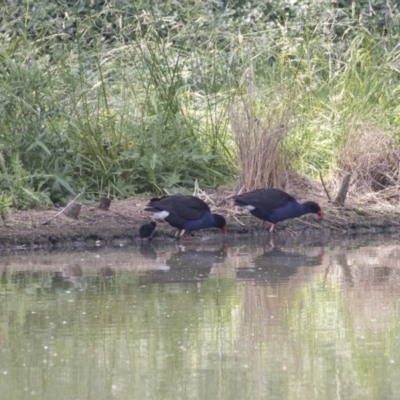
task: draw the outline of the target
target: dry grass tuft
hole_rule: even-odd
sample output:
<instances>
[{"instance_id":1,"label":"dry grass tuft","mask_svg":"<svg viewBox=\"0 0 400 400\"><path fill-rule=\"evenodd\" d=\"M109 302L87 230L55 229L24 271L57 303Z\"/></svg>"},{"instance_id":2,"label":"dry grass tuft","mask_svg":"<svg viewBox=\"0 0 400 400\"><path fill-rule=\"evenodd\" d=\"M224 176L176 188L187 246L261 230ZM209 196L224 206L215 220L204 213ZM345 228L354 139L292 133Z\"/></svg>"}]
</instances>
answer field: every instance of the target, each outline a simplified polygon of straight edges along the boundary
<instances>
[{"instance_id":1,"label":"dry grass tuft","mask_svg":"<svg viewBox=\"0 0 400 400\"><path fill-rule=\"evenodd\" d=\"M400 160L400 147L394 138L389 133L382 130L368 128L364 126L360 126L349 133L340 155L338 165L339 169L347 173L351 172L352 176L351 183L352 191L359 193L380 192L389 188L396 187L400 184L400 172L399 168Z\"/></svg>"},{"instance_id":2,"label":"dry grass tuft","mask_svg":"<svg viewBox=\"0 0 400 400\"><path fill-rule=\"evenodd\" d=\"M230 117L232 128L238 149L238 160L240 171L240 187L244 186L247 192L258 188L281 187L284 185L288 164L283 147L283 141L288 131L290 113L278 110L278 106L270 103L265 105L263 104L259 105L260 100L252 86L248 91L247 97L242 99L231 107L230 112ZM257 111L260 107L263 111Z\"/></svg>"}]
</instances>

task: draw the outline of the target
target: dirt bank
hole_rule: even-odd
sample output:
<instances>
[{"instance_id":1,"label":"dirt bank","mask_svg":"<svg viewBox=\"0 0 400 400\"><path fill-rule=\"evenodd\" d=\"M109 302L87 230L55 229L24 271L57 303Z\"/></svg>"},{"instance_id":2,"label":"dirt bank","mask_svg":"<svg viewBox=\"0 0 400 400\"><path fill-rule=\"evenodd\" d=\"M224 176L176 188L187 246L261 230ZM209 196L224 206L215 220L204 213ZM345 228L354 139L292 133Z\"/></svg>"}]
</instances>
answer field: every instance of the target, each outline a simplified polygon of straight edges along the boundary
<instances>
[{"instance_id":1,"label":"dirt bank","mask_svg":"<svg viewBox=\"0 0 400 400\"><path fill-rule=\"evenodd\" d=\"M6 225L0 226L0 249L20 247L62 247L72 245L107 245L117 241L132 241L138 239L138 229L141 224L150 221L150 216L144 210L147 200L136 198L132 198L127 200L113 201L108 211L103 211L95 205L82 207L77 220L69 218L62 214L52 219L61 210L55 207L44 210L21 211L11 212ZM400 213L395 205L387 203L381 204L374 203L361 205L353 203L343 208L334 207L321 197L320 202L325 214L325 218L322 222L314 215L308 215L298 219L285 221L283 225L287 225L296 231L317 230L324 234L337 235L394 232L400 229ZM260 229L260 221L232 205L232 200L226 197L220 201L216 201L210 198L212 210L226 216L228 223L229 234L249 234ZM172 237L175 229L162 221L157 224L155 237Z\"/></svg>"}]
</instances>

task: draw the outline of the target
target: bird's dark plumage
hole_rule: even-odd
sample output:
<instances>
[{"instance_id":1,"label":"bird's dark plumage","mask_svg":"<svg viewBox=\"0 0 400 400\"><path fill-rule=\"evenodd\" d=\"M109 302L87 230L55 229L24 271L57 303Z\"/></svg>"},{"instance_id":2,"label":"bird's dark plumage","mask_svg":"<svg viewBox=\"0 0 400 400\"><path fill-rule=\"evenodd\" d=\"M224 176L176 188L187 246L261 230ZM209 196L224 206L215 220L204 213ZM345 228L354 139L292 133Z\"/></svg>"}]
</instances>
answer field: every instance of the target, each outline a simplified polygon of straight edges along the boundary
<instances>
[{"instance_id":1,"label":"bird's dark plumage","mask_svg":"<svg viewBox=\"0 0 400 400\"><path fill-rule=\"evenodd\" d=\"M277 223L284 220L298 217L310 213L318 214L321 219L323 218L323 213L319 205L311 200L304 203L298 203L294 197L279 189L272 188L270 189L260 189L234 197L235 204L249 210L251 214L260 219L272 223L270 231L273 232Z\"/></svg>"},{"instance_id":2,"label":"bird's dark plumage","mask_svg":"<svg viewBox=\"0 0 400 400\"><path fill-rule=\"evenodd\" d=\"M139 229L139 234L140 238L149 238L150 241L151 239L156 227L156 222L152 221L150 223L142 225Z\"/></svg>"},{"instance_id":3,"label":"bird's dark plumage","mask_svg":"<svg viewBox=\"0 0 400 400\"><path fill-rule=\"evenodd\" d=\"M222 229L224 233L227 231L225 218L218 214L212 214L208 205L202 200L194 196L186 195L172 195L151 199L145 210L153 213L153 217L163 219L178 230L175 236L179 238L187 231L191 231L208 228L218 228Z\"/></svg>"}]
</instances>

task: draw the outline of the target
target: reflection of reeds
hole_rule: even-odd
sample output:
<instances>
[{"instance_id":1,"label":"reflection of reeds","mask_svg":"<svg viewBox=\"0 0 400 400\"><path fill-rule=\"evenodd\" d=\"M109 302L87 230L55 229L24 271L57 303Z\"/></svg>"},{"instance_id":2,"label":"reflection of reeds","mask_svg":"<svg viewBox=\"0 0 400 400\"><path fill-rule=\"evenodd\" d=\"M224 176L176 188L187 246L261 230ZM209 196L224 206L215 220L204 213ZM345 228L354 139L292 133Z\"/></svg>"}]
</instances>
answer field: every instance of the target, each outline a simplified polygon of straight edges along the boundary
<instances>
[{"instance_id":1,"label":"reflection of reeds","mask_svg":"<svg viewBox=\"0 0 400 400\"><path fill-rule=\"evenodd\" d=\"M281 187L283 183L283 177L286 176L287 162L282 144L288 130L288 119L289 113L282 112L276 108L273 104L269 103L262 112L257 110L261 107L258 103L262 101L258 98L252 89L250 88L246 97L242 97L241 101L232 106L230 112L230 118L234 135L238 149L238 160L240 171L240 182L248 191L260 188L277 187Z\"/></svg>"}]
</instances>

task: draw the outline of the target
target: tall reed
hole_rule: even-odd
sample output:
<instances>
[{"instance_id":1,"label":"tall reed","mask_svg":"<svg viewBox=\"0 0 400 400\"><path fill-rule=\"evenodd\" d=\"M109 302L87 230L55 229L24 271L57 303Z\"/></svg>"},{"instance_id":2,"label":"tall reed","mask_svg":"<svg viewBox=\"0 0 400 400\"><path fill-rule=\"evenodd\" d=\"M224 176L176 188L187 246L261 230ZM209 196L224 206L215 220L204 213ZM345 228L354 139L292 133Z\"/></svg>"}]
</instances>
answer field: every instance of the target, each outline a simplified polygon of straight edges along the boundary
<instances>
[{"instance_id":1,"label":"tall reed","mask_svg":"<svg viewBox=\"0 0 400 400\"><path fill-rule=\"evenodd\" d=\"M230 117L233 133L236 141L238 154L240 187L244 186L247 191L263 188L284 186L286 174L288 167L288 161L283 143L289 129L290 111L285 109L280 115L277 104L270 99L263 98L251 82L247 81L246 92L238 101L231 106Z\"/></svg>"},{"instance_id":2,"label":"tall reed","mask_svg":"<svg viewBox=\"0 0 400 400\"><path fill-rule=\"evenodd\" d=\"M75 5L59 4L54 15L52 3L40 2L42 8L16 1L13 7L6 6L1 17L6 30L0 33L2 44L0 51L0 116L2 123L0 143L7 169L0 177L0 189L9 192L20 180L16 171L26 171L30 194L42 202L49 198L65 200L79 191L85 190L86 200L93 200L104 194L116 197L125 197L141 192L187 191L197 178L203 188L236 182L238 174L246 188L283 185L288 167L314 177L319 173L332 174L339 164L347 136L355 122L393 135L399 124L396 87L400 86L398 32L392 28L398 15L393 7L393 23L384 30L380 24L372 27L354 11L314 1L289 6L287 1L250 4L233 10L195 0L183 5L179 2L155 3L151 9L140 3L121 3L109 0L83 11ZM252 79L246 79L251 69ZM30 204L27 198L20 204Z\"/></svg>"}]
</instances>

